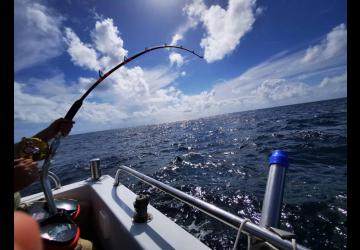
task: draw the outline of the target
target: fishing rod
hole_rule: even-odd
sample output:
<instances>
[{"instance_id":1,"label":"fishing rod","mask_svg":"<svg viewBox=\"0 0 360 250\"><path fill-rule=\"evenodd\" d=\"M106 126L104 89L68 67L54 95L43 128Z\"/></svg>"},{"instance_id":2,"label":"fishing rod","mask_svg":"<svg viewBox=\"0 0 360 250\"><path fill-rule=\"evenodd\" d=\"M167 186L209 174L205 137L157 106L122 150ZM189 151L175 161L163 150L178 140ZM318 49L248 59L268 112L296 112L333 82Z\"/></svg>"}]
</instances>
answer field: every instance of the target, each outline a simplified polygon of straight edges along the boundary
<instances>
[{"instance_id":1,"label":"fishing rod","mask_svg":"<svg viewBox=\"0 0 360 250\"><path fill-rule=\"evenodd\" d=\"M64 118L68 120L73 120L73 119L81 107L86 97L104 80L115 71L121 67L127 64L138 57L142 55L158 49L173 48L180 49L191 53L200 58L204 57L196 53L192 50L186 48L182 46L170 45L165 44L163 45L157 46L149 48L146 48L142 51L128 58L124 56L124 60L104 74L99 70L99 77L97 81L77 100L73 103L71 107L68 111ZM41 185L47 202L50 214L56 214L57 210L52 192L48 175L51 163L51 159L55 156L57 149L60 145L61 133L58 133L50 145L49 152L46 157L41 171L40 178Z\"/></svg>"},{"instance_id":2,"label":"fishing rod","mask_svg":"<svg viewBox=\"0 0 360 250\"><path fill-rule=\"evenodd\" d=\"M65 119L72 120L82 105L83 101L91 92L98 85L111 74L118 69L123 66L130 62L136 58L142 55L158 49L171 48L175 48L187 51L195 55L200 58L204 58L192 50L182 47L184 46L180 46L170 45L164 44L164 45L152 47L153 48L146 48L142 51L134 55L129 58L125 57L124 58L123 62L122 62L114 67L103 75L102 75L100 71L99 70L99 74L100 78L84 93L82 97L73 103L73 104L67 113L65 117Z\"/></svg>"}]
</instances>

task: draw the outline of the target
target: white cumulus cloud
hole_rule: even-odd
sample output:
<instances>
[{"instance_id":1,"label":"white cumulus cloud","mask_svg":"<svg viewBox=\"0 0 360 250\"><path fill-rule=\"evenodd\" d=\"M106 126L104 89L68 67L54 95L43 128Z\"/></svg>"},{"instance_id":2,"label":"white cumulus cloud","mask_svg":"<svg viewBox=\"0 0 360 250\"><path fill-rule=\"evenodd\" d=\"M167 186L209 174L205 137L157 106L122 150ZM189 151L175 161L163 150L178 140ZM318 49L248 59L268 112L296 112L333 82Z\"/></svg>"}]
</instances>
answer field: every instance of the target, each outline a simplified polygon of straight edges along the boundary
<instances>
[{"instance_id":1,"label":"white cumulus cloud","mask_svg":"<svg viewBox=\"0 0 360 250\"><path fill-rule=\"evenodd\" d=\"M14 82L14 119L19 120L36 123L47 122L51 121L57 118L63 116L60 113L58 108L59 104L49 98L39 95L35 95L25 92L24 89L26 85L18 82Z\"/></svg>"},{"instance_id":2,"label":"white cumulus cloud","mask_svg":"<svg viewBox=\"0 0 360 250\"><path fill-rule=\"evenodd\" d=\"M324 96L328 98L338 98L342 97L347 96L347 72L344 72L343 74L331 77L326 77L322 80L320 84L317 92Z\"/></svg>"},{"instance_id":3,"label":"white cumulus cloud","mask_svg":"<svg viewBox=\"0 0 360 250\"><path fill-rule=\"evenodd\" d=\"M186 23L181 26L172 38L172 43L175 44L181 39L183 39L185 33L190 29L195 27L199 24L202 24L206 31L199 45L204 49L204 58L210 63L223 59L227 55L233 52L234 50L239 44L242 37L251 30L255 21L255 17L261 14L264 9L255 7L256 0L229 0L227 8L225 9L218 5L206 6L203 0L194 0L183 8L187 18Z\"/></svg>"},{"instance_id":4,"label":"white cumulus cloud","mask_svg":"<svg viewBox=\"0 0 360 250\"><path fill-rule=\"evenodd\" d=\"M183 34L176 33L172 38L171 45L176 45L179 43L177 42L183 39Z\"/></svg>"},{"instance_id":5,"label":"white cumulus cloud","mask_svg":"<svg viewBox=\"0 0 360 250\"><path fill-rule=\"evenodd\" d=\"M113 24L113 20L109 18L105 18L107 19L96 21L95 28L91 34L96 48L100 52L101 52L103 56L109 56L112 60L105 66L110 66L120 62L125 58L123 57L128 55L128 51L122 47L125 45L123 41L119 34L118 28Z\"/></svg>"},{"instance_id":6,"label":"white cumulus cloud","mask_svg":"<svg viewBox=\"0 0 360 250\"><path fill-rule=\"evenodd\" d=\"M67 50L74 64L92 70L98 70L100 69L99 64L97 60L97 55L95 50L90 45L84 44L74 32L70 28L66 28L65 31L66 36L66 40L68 44L68 48Z\"/></svg>"},{"instance_id":7,"label":"white cumulus cloud","mask_svg":"<svg viewBox=\"0 0 360 250\"><path fill-rule=\"evenodd\" d=\"M330 58L335 56L340 55L346 56L346 52L347 46L347 29L344 24L340 24L331 31L321 43L321 44L308 48L305 55L302 60L303 63L307 63L316 60L322 60Z\"/></svg>"},{"instance_id":8,"label":"white cumulus cloud","mask_svg":"<svg viewBox=\"0 0 360 250\"><path fill-rule=\"evenodd\" d=\"M255 21L254 13L255 1L229 0L228 10L222 9L219 5L211 6L202 16L202 21L207 31L206 37L202 39L200 45L205 50L204 57L208 62L212 62L223 59L224 56L232 52L240 42L240 40L247 32L251 30L252 26Z\"/></svg>"},{"instance_id":9,"label":"white cumulus cloud","mask_svg":"<svg viewBox=\"0 0 360 250\"><path fill-rule=\"evenodd\" d=\"M92 70L108 69L114 66L125 59L123 58L128 55L128 51L124 47L124 43L119 33L118 29L114 24L112 19L108 18L96 21L95 26L91 33L93 44L84 44L71 28L65 28L66 39L68 46L68 52L71 57L74 64Z\"/></svg>"},{"instance_id":10,"label":"white cumulus cloud","mask_svg":"<svg viewBox=\"0 0 360 250\"><path fill-rule=\"evenodd\" d=\"M175 33L172 38L171 44L174 45L178 44L179 41L184 39L184 36L186 32L190 29L194 28L199 24L201 15L207 8L203 0L193 0L191 3L186 5L183 9L184 13L186 14L187 18L186 22L179 27Z\"/></svg>"},{"instance_id":11,"label":"white cumulus cloud","mask_svg":"<svg viewBox=\"0 0 360 250\"><path fill-rule=\"evenodd\" d=\"M174 64L180 67L181 66L183 65L184 61L184 60L181 54L174 52L172 52L169 56L169 58L171 65L175 65Z\"/></svg>"},{"instance_id":12,"label":"white cumulus cloud","mask_svg":"<svg viewBox=\"0 0 360 250\"><path fill-rule=\"evenodd\" d=\"M305 96L309 91L309 86L303 83L299 82L288 82L284 79L268 79L263 81L260 86L250 93L261 98L269 99L270 101L274 101L286 99L295 98L299 96Z\"/></svg>"},{"instance_id":13,"label":"white cumulus cloud","mask_svg":"<svg viewBox=\"0 0 360 250\"><path fill-rule=\"evenodd\" d=\"M63 52L65 47L62 38L61 25L63 20L62 16L38 1L19 0L15 0L14 5L14 55L14 66L15 72L37 65L57 56Z\"/></svg>"}]
</instances>

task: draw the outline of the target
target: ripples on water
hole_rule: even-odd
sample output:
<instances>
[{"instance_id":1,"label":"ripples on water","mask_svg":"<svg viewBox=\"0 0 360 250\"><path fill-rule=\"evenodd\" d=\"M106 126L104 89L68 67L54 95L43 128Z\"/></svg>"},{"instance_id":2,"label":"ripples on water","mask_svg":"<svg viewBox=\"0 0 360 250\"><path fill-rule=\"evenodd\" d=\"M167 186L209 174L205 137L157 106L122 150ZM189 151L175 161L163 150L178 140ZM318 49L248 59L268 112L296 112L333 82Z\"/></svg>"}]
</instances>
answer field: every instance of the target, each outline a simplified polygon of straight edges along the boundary
<instances>
[{"instance_id":1,"label":"ripples on water","mask_svg":"<svg viewBox=\"0 0 360 250\"><path fill-rule=\"evenodd\" d=\"M267 165L268 157L274 149L282 149L288 152L290 165L287 174L280 228L297 233L297 242L314 249L346 249L347 231L347 191L346 187L347 169L347 139L346 98L329 101L311 103L229 114L189 121L107 131L70 136L63 140L56 157L53 170L61 179L63 185L86 178L89 174L88 162L91 158L100 157L102 161L103 174L109 174L113 176L119 164L127 165L154 178L240 216L249 218L253 223L258 223L261 215L261 207L267 179ZM150 193L152 204L213 249L231 249L236 238L236 231L212 219L199 211L181 203L166 195L127 176L123 176L123 183L134 191ZM39 185L35 184L24 190L23 195L39 191Z\"/></svg>"}]
</instances>

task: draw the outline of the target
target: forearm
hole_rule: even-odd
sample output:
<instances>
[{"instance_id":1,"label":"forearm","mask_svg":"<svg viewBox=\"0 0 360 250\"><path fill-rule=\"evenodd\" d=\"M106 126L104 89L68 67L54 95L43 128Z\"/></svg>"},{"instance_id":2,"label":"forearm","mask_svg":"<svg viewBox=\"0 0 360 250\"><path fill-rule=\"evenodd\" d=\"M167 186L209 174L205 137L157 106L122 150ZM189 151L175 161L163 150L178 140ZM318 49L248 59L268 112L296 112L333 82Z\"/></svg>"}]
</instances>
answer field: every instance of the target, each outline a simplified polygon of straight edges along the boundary
<instances>
[{"instance_id":1,"label":"forearm","mask_svg":"<svg viewBox=\"0 0 360 250\"><path fill-rule=\"evenodd\" d=\"M39 132L35 135L32 137L38 138L46 142L47 142L52 139L59 133L61 133L62 136L67 136L70 131L73 125L73 122L69 120L67 120L63 118L58 118L60 119L55 120L50 126Z\"/></svg>"}]
</instances>

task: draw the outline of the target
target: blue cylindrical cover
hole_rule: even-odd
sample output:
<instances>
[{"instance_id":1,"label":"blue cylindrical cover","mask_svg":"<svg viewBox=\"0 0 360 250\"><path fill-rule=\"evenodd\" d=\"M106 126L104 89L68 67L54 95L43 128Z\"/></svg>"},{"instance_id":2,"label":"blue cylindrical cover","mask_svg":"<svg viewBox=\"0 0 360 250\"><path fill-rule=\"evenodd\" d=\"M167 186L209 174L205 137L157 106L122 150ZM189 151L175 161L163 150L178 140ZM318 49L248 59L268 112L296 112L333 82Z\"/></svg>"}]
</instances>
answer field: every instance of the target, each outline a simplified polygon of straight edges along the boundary
<instances>
[{"instance_id":1,"label":"blue cylindrical cover","mask_svg":"<svg viewBox=\"0 0 360 250\"><path fill-rule=\"evenodd\" d=\"M273 164L277 164L281 165L285 167L288 167L288 156L286 152L281 150L277 150L273 151L271 156L270 157L269 161L269 165Z\"/></svg>"}]
</instances>

